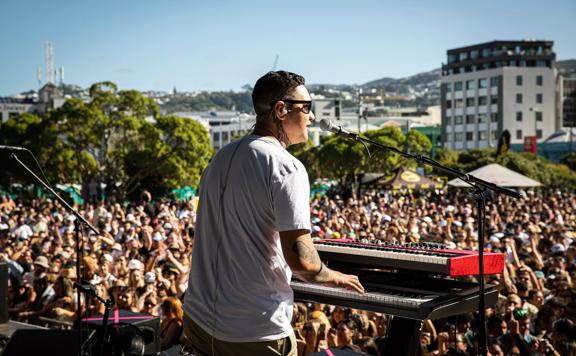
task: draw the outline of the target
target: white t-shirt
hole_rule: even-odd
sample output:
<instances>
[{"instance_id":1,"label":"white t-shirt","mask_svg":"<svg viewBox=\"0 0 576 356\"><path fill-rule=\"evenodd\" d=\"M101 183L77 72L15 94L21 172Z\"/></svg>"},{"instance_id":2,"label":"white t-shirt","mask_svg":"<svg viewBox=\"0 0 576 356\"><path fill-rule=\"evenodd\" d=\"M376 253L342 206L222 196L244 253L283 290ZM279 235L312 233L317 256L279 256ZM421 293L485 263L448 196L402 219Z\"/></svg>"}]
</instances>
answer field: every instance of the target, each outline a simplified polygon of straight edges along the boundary
<instances>
[{"instance_id":1,"label":"white t-shirt","mask_svg":"<svg viewBox=\"0 0 576 356\"><path fill-rule=\"evenodd\" d=\"M304 166L274 139L252 135L229 144L220 150L202 176L193 255L188 289L184 301L184 310L190 318L217 339L230 342L248 342L278 340L293 333L290 323L292 315L293 293L290 287L291 271L284 258L278 232L301 229L310 229L309 187L308 176Z\"/></svg>"}]
</instances>

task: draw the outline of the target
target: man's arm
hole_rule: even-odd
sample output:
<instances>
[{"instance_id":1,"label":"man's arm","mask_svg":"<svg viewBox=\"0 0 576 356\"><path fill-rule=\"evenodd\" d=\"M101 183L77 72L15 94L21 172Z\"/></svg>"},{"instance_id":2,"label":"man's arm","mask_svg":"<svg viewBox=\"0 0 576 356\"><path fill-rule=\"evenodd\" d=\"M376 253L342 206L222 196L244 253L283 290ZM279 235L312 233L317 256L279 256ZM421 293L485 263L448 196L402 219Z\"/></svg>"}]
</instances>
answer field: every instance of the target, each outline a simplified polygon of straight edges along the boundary
<instances>
[{"instance_id":1,"label":"man's arm","mask_svg":"<svg viewBox=\"0 0 576 356\"><path fill-rule=\"evenodd\" d=\"M280 232L282 247L284 256L293 273L300 279L312 283L321 283L353 290L359 293L364 293L364 288L361 284L357 276L344 274L330 269L322 263L312 241L310 234L308 230L292 230Z\"/></svg>"}]
</instances>

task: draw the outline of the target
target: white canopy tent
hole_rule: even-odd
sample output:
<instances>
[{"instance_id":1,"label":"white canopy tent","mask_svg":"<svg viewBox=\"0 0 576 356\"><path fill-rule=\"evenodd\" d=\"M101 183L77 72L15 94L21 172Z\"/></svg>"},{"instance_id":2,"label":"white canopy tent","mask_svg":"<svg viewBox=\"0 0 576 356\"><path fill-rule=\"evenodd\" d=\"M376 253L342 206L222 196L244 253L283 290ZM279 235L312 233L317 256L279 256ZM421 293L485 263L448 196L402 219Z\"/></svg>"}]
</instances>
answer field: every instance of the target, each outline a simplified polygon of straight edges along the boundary
<instances>
[{"instance_id":1,"label":"white canopy tent","mask_svg":"<svg viewBox=\"0 0 576 356\"><path fill-rule=\"evenodd\" d=\"M537 187L542 185L542 184L521 174L511 170L498 164L490 164L467 173L478 178L492 183L502 187L513 187L517 188L522 187ZM467 183L458 178L448 181L448 186L461 187L470 187Z\"/></svg>"}]
</instances>

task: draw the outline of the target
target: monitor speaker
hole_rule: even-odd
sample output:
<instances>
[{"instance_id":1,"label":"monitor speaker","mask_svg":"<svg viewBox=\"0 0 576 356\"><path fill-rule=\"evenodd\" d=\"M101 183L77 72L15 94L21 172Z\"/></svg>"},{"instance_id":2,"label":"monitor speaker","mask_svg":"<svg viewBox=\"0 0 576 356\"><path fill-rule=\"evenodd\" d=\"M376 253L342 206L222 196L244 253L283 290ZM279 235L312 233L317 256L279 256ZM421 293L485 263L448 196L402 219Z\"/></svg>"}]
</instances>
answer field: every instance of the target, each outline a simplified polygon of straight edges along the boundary
<instances>
[{"instance_id":1,"label":"monitor speaker","mask_svg":"<svg viewBox=\"0 0 576 356\"><path fill-rule=\"evenodd\" d=\"M113 310L109 313L107 333L107 340L115 347L131 347L138 348L140 343L139 339L143 339L144 349L144 355L157 355L161 350L160 325L160 319L158 317L143 313L136 313L125 310ZM89 329L97 330L97 339L99 339L103 330L102 325L103 315L97 315L82 319L84 328L86 325Z\"/></svg>"},{"instance_id":2,"label":"monitor speaker","mask_svg":"<svg viewBox=\"0 0 576 356\"><path fill-rule=\"evenodd\" d=\"M4 350L2 356L42 355L78 356L86 354L90 349L95 341L95 331L91 330L82 330L83 340L80 341L79 330L45 330L21 329L14 332Z\"/></svg>"}]
</instances>

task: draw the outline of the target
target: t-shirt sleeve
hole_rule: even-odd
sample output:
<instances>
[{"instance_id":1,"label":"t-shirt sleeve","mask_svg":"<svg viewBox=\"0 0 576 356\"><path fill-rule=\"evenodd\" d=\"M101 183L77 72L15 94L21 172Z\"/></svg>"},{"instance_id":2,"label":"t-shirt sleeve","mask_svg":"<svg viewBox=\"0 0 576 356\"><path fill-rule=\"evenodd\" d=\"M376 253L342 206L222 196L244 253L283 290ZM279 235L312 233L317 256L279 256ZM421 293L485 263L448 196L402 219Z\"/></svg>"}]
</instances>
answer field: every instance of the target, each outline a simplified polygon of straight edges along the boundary
<instances>
[{"instance_id":1,"label":"t-shirt sleeve","mask_svg":"<svg viewBox=\"0 0 576 356\"><path fill-rule=\"evenodd\" d=\"M310 207L309 202L310 190L307 173L301 170L296 171L284 176L282 180L277 182L273 186L273 200L275 220L275 227L277 231L286 231L302 229L311 230L310 215Z\"/></svg>"}]
</instances>

